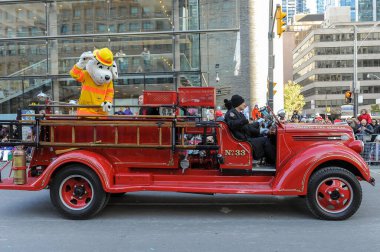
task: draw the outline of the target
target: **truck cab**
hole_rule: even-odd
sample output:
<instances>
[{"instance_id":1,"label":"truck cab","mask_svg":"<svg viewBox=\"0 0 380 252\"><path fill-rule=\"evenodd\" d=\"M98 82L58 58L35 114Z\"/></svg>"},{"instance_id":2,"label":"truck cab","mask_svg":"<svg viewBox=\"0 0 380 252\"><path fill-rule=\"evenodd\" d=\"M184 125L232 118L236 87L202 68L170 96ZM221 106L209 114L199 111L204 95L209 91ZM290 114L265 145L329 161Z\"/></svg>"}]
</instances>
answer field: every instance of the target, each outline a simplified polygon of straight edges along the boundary
<instances>
[{"instance_id":1,"label":"truck cab","mask_svg":"<svg viewBox=\"0 0 380 252\"><path fill-rule=\"evenodd\" d=\"M144 106L168 108L173 111L172 115L116 116L102 116L35 114L32 121L19 120L18 124L32 123L36 129L36 136L33 143L27 143L33 146L33 155L29 164L19 160L23 155L16 155L13 164L13 176L1 179L0 189L33 191L49 188L52 203L63 216L73 219L85 219L94 216L106 206L111 195L140 191L158 191L215 194L241 194L264 195L299 196L305 197L309 210L318 218L330 220L340 220L349 218L357 211L361 203L362 195L359 181L366 181L374 185L375 181L370 175L369 167L360 156L364 143L355 139L351 129L343 125L283 124L273 115L275 129L272 133L276 140L276 166L254 163L250 142L236 140L225 122L203 121L198 117L185 113L190 108L215 108L215 87L183 87L171 92L149 91L144 92ZM26 145L22 140L13 145Z\"/></svg>"}]
</instances>

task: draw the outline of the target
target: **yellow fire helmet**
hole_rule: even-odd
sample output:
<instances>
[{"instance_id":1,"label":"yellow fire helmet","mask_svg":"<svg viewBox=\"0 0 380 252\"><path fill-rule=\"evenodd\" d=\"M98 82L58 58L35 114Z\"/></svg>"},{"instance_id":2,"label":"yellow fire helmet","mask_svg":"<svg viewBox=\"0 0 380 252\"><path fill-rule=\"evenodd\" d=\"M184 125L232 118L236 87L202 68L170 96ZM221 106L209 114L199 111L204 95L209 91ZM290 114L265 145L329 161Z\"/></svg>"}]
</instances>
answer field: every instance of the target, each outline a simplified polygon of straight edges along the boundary
<instances>
[{"instance_id":1,"label":"yellow fire helmet","mask_svg":"<svg viewBox=\"0 0 380 252\"><path fill-rule=\"evenodd\" d=\"M103 48L99 50L94 50L93 54L96 60L103 64L104 65L108 66L112 66L113 62L113 54L110 49L106 48Z\"/></svg>"}]
</instances>

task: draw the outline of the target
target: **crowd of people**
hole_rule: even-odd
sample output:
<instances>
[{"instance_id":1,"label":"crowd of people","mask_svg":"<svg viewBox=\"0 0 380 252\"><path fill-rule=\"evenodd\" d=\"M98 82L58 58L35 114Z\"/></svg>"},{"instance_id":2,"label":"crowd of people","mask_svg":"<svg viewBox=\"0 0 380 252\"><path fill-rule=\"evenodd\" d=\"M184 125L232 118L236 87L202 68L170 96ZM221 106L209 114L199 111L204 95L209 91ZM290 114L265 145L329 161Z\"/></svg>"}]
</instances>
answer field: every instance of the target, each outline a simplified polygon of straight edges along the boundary
<instances>
[{"instance_id":1,"label":"crowd of people","mask_svg":"<svg viewBox=\"0 0 380 252\"><path fill-rule=\"evenodd\" d=\"M250 142L253 147L254 159L260 159L264 157L270 163L275 163L274 152L275 154L275 139L271 133L273 118L270 114L262 114L259 107L256 103L250 114L245 113L247 108L242 97L238 95L233 95L231 100L225 99L224 101L227 111L224 115L220 109L215 112L217 121L223 121L227 123L231 131L236 138L240 140L244 140ZM283 123L303 123L347 125L351 127L356 138L363 141L368 144L367 150L370 144L380 143L380 128L378 119L373 119L366 109L362 109L358 117L347 118L343 119L339 116L332 120L326 116L316 115L308 118L300 114L296 109L292 115L287 118L285 110L280 110L277 115L278 119Z\"/></svg>"},{"instance_id":2,"label":"crowd of people","mask_svg":"<svg viewBox=\"0 0 380 252\"><path fill-rule=\"evenodd\" d=\"M8 142L9 140L9 135L10 133L9 126L6 126L0 125L0 136L1 142Z\"/></svg>"},{"instance_id":3,"label":"crowd of people","mask_svg":"<svg viewBox=\"0 0 380 252\"><path fill-rule=\"evenodd\" d=\"M277 116L282 123L305 123L328 124L348 124L352 128L355 135L358 139L365 141L369 141L373 142L377 136L380 141L380 131L379 120L373 119L366 109L362 109L360 115L357 117L343 119L339 116L332 120L328 117L323 117L317 113L315 116L311 117L302 116L297 110L294 110L292 115L288 117L286 115L285 110L280 110L277 115ZM266 115L262 115L259 108L257 103L252 110L249 118L246 116L247 119L252 121L259 122L261 126L263 132L268 127L267 123L271 120L271 116ZM224 121L225 117L220 109L216 111L218 121ZM231 109L230 101L226 99L225 101L225 106L227 110Z\"/></svg>"}]
</instances>

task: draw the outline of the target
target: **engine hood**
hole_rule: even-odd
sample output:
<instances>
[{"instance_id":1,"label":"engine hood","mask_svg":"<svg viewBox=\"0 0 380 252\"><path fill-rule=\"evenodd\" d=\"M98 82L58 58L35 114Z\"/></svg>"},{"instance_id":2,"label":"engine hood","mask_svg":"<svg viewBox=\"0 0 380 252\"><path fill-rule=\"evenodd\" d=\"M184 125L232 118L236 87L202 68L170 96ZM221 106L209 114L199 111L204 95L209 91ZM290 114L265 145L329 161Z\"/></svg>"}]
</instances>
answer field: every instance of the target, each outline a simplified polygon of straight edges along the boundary
<instances>
[{"instance_id":1,"label":"engine hood","mask_svg":"<svg viewBox=\"0 0 380 252\"><path fill-rule=\"evenodd\" d=\"M285 124L285 131L288 133L309 133L316 134L316 135L329 133L332 134L343 134L345 133L350 135L353 134L352 128L350 126L346 125L331 125L333 124L325 125L317 124L295 123L288 123L290 124Z\"/></svg>"}]
</instances>

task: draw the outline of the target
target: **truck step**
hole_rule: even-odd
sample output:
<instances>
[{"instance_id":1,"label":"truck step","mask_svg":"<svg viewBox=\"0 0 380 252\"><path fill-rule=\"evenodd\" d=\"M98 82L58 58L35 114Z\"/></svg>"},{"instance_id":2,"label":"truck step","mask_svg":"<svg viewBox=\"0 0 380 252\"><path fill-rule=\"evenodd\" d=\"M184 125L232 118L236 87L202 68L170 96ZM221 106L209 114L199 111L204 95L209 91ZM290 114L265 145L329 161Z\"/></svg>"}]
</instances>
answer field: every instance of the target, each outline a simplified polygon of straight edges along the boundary
<instances>
[{"instance_id":1,"label":"truck step","mask_svg":"<svg viewBox=\"0 0 380 252\"><path fill-rule=\"evenodd\" d=\"M254 165L252 169L252 173L256 175L257 174L270 174L274 175L276 171L276 167L275 166L263 165Z\"/></svg>"}]
</instances>

